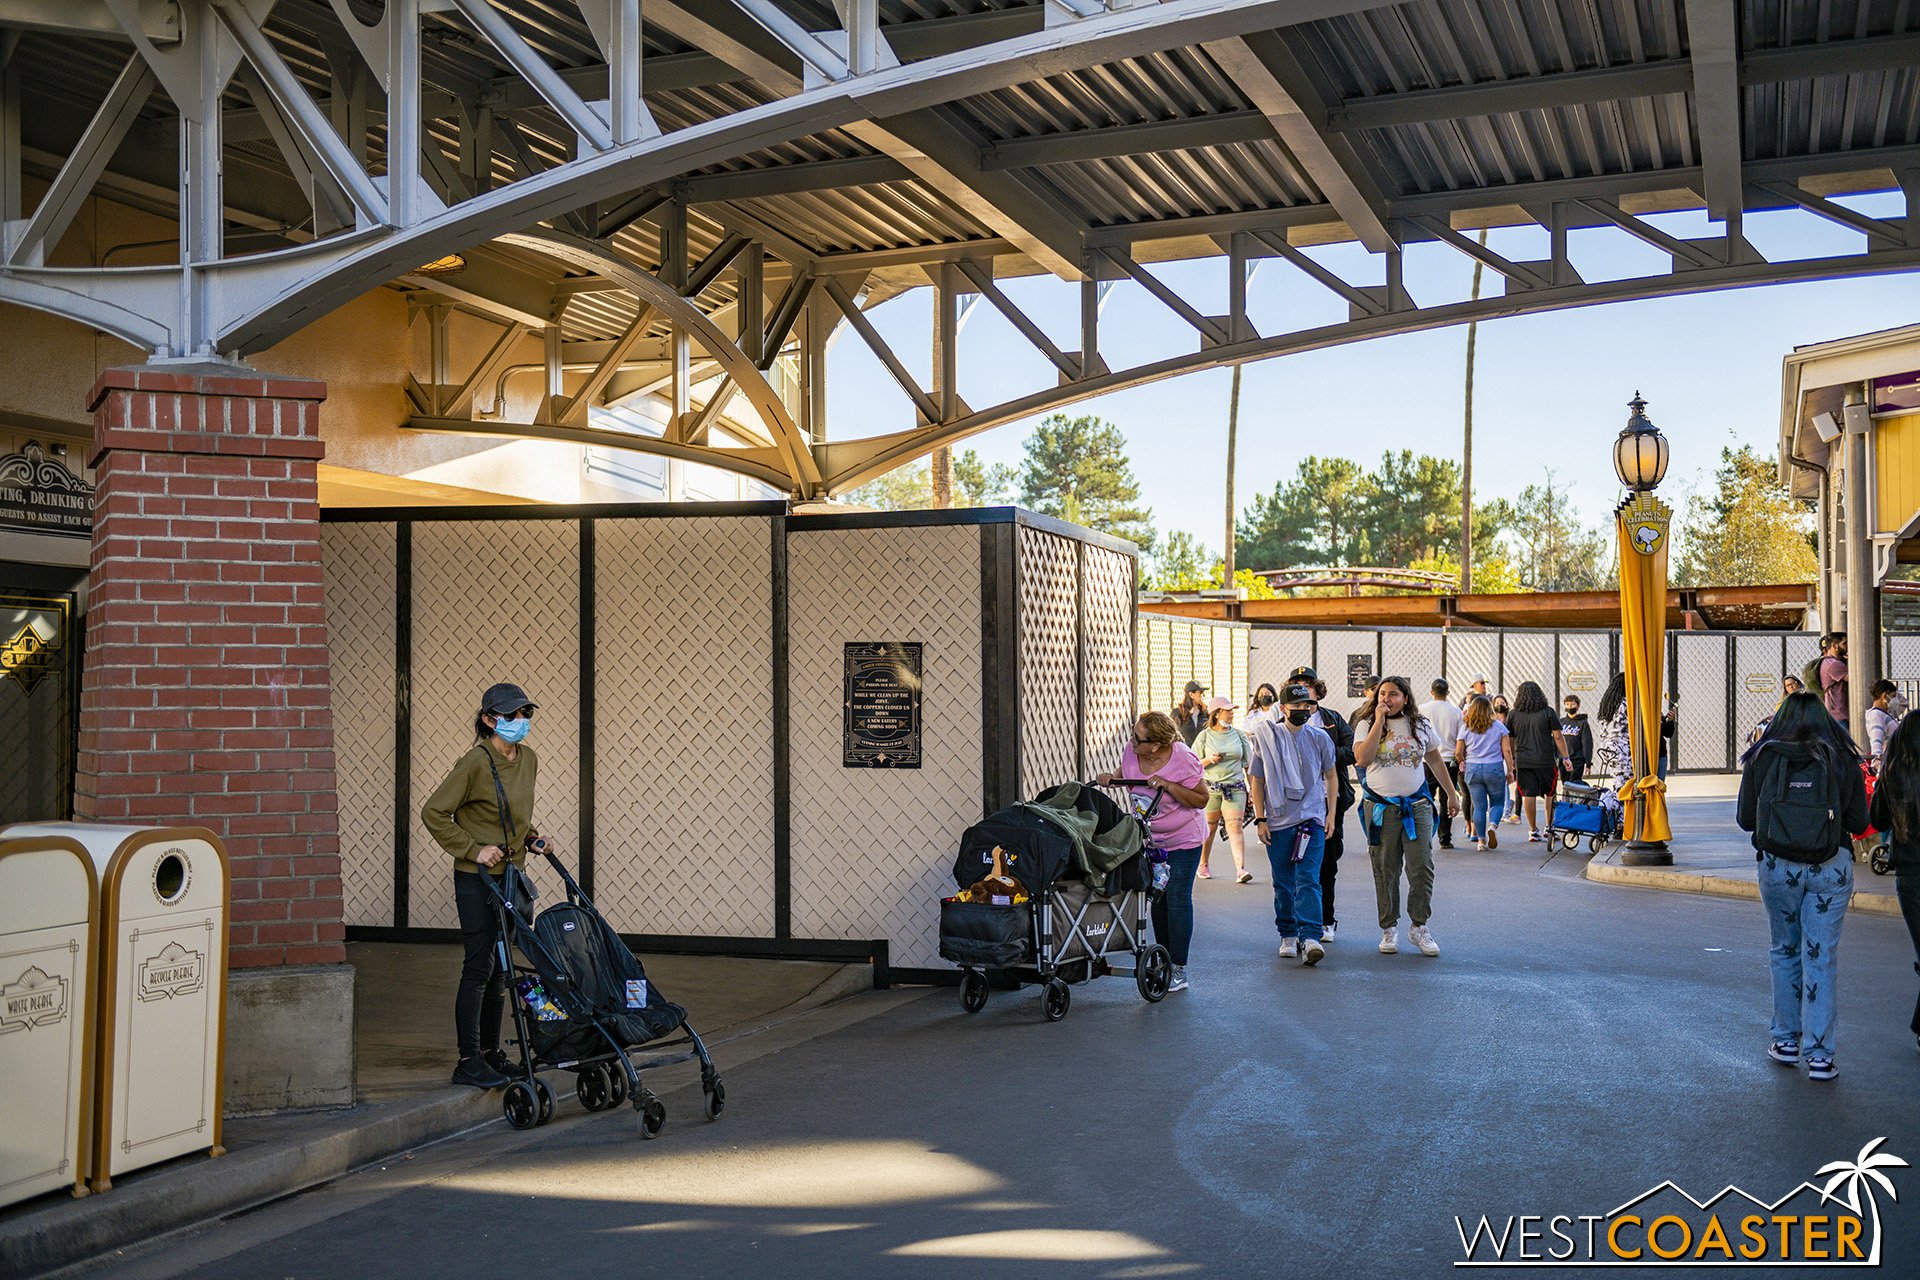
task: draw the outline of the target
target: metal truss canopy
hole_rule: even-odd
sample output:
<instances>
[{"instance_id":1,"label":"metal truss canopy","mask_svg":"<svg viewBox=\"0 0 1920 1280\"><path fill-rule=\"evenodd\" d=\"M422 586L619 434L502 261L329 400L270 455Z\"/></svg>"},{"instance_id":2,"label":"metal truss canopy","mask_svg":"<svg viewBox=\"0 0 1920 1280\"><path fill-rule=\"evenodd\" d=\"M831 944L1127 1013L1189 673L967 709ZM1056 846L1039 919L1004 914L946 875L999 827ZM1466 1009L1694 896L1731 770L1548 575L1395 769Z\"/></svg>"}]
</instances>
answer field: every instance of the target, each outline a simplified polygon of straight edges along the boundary
<instances>
[{"instance_id":1,"label":"metal truss canopy","mask_svg":"<svg viewBox=\"0 0 1920 1280\"><path fill-rule=\"evenodd\" d=\"M808 495L840 492L938 446L1078 399L1201 368L1460 321L1640 297L1920 267L1920 14L1872 0L1809 8L1712 0L1405 0L752 0L0 0L0 299L78 320L167 358L259 352L332 308L383 284L408 290L433 329L432 366L409 380L417 427L586 440L713 462ZM909 417L879 437L835 439L827 421L825 348L841 325L897 382ZM983 302L1033 348L1046 379L998 404L970 406L958 391L964 319ZM1191 347L1120 369L1101 353L1100 305L1112 289L1138 289L1192 330ZM1479 301L1415 299L1403 285L1405 253L1427 243L1471 257L1506 285ZM1854 232L1848 252L1773 263L1743 234L1746 215L1786 209ZM913 288L931 291L937 322L927 383L867 317L873 305ZM1647 277L1586 281L1575 267L1568 236L1589 227L1640 240L1670 265ZM172 219L178 246L93 246L68 233L89 199ZM531 422L475 418L523 345L541 341L549 391ZM1040 324L1002 284L1037 273L1080 295L1074 333ZM462 374L449 368L444 315L452 308L499 326L482 360ZM654 439L602 425L600 415L646 395L668 400L666 434ZM1167 260L1223 258L1228 305L1193 298ZM1545 256L1515 261L1461 232L1483 226L1534 226ZM1317 294L1335 319L1261 333L1252 315L1315 315ZM1847 196L1898 191L1900 216L1865 214ZM1713 224L1681 236L1655 212L1704 209ZM1358 240L1363 259L1313 249Z\"/></svg>"}]
</instances>

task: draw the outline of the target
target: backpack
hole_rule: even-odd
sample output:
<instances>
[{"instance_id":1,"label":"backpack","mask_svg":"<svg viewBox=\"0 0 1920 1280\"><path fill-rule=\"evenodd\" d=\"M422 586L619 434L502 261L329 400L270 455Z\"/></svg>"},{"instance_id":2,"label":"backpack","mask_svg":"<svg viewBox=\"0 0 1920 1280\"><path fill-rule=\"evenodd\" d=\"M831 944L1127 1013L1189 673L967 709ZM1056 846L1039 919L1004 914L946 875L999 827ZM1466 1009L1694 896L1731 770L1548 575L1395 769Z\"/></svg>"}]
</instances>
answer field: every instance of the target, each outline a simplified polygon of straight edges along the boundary
<instances>
[{"instance_id":1,"label":"backpack","mask_svg":"<svg viewBox=\"0 0 1920 1280\"><path fill-rule=\"evenodd\" d=\"M1822 653L1803 666L1800 676L1803 689L1818 696L1823 695L1825 691L1820 681L1819 668L1826 655Z\"/></svg>"},{"instance_id":2,"label":"backpack","mask_svg":"<svg viewBox=\"0 0 1920 1280\"><path fill-rule=\"evenodd\" d=\"M1839 813L1841 802L1833 768L1823 755L1817 754L1809 759L1777 759L1760 800L1754 845L1760 850L1794 862L1822 863L1835 853L1845 838Z\"/></svg>"}]
</instances>

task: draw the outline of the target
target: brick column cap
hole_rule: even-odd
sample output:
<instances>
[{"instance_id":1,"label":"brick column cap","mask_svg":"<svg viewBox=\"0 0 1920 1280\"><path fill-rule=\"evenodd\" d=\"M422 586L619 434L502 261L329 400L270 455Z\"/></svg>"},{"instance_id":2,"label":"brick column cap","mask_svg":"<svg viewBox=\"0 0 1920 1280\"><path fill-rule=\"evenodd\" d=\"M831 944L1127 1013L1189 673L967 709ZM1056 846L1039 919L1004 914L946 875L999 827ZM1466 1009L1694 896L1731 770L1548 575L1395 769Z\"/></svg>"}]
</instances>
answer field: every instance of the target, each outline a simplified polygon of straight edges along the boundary
<instances>
[{"instance_id":1,"label":"brick column cap","mask_svg":"<svg viewBox=\"0 0 1920 1280\"><path fill-rule=\"evenodd\" d=\"M107 369L100 374L86 404L89 412L93 412L108 395L117 391L275 399L320 402L326 398L327 388L323 381L262 373L235 362L204 361L126 366Z\"/></svg>"}]
</instances>

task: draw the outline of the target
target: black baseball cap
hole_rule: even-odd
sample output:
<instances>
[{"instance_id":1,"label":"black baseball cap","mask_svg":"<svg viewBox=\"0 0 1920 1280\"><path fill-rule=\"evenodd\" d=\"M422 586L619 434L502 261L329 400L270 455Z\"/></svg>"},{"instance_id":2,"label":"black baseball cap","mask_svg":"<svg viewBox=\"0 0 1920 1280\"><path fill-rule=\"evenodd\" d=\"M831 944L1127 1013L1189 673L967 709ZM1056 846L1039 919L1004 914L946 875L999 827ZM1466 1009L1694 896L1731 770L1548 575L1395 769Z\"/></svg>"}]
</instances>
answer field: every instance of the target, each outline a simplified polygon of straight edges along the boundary
<instances>
[{"instance_id":1,"label":"black baseball cap","mask_svg":"<svg viewBox=\"0 0 1920 1280\"><path fill-rule=\"evenodd\" d=\"M538 707L517 684L502 682L490 686L482 696L481 711L486 714L505 715L526 708Z\"/></svg>"},{"instance_id":2,"label":"black baseball cap","mask_svg":"<svg viewBox=\"0 0 1920 1280\"><path fill-rule=\"evenodd\" d=\"M1186 684L1185 691L1186 693L1204 692L1208 689L1207 685L1196 680L1191 680Z\"/></svg>"},{"instance_id":3,"label":"black baseball cap","mask_svg":"<svg viewBox=\"0 0 1920 1280\"><path fill-rule=\"evenodd\" d=\"M1316 669L1310 666L1303 665L1293 669L1288 678L1289 682L1303 682L1311 683L1319 679Z\"/></svg>"},{"instance_id":4,"label":"black baseball cap","mask_svg":"<svg viewBox=\"0 0 1920 1280\"><path fill-rule=\"evenodd\" d=\"M1288 704L1303 702L1317 702L1317 696L1312 686L1301 683L1290 683L1282 693L1282 702Z\"/></svg>"}]
</instances>

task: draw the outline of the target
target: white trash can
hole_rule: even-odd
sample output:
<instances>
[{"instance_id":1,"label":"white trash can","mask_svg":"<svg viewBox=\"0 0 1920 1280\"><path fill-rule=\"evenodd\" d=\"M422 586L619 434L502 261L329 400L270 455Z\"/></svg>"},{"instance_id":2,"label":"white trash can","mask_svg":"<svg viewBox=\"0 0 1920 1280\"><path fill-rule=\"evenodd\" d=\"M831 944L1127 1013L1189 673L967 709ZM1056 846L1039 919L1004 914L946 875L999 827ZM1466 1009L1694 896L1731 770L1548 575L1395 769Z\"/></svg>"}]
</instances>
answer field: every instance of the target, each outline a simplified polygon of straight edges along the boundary
<instances>
[{"instance_id":1,"label":"white trash can","mask_svg":"<svg viewBox=\"0 0 1920 1280\"><path fill-rule=\"evenodd\" d=\"M86 1195L94 1079L98 895L94 861L80 842L63 835L0 839L0 1080L6 1083L5 1123L0 1123L0 1207L61 1187Z\"/></svg>"},{"instance_id":2,"label":"white trash can","mask_svg":"<svg viewBox=\"0 0 1920 1280\"><path fill-rule=\"evenodd\" d=\"M231 892L226 851L216 835L202 828L160 828L68 823L19 824L0 833L10 839L72 838L87 851L96 869L99 894L97 1036L90 1185L93 1192L108 1190L114 1176L199 1150L221 1156L227 962Z\"/></svg>"}]
</instances>

